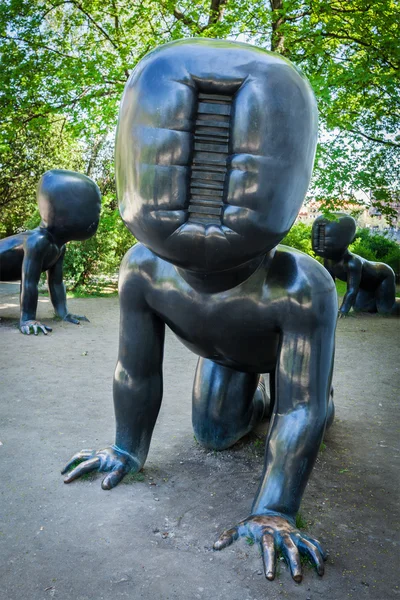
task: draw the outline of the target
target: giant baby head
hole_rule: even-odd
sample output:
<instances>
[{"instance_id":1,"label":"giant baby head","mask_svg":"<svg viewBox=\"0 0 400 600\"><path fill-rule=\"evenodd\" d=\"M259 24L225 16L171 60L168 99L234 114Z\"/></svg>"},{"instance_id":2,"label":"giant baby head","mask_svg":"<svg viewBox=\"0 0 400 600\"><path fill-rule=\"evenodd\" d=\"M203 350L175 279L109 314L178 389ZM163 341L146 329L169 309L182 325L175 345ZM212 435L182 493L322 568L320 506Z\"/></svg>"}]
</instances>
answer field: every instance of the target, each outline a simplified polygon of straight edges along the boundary
<instances>
[{"instance_id":1,"label":"giant baby head","mask_svg":"<svg viewBox=\"0 0 400 600\"><path fill-rule=\"evenodd\" d=\"M42 224L58 239L63 241L77 240L81 241L89 238L95 234L99 223L101 204L101 196L99 188L92 179L80 173L59 169L55 169L46 172L40 179L37 190L37 196L40 214L42 218Z\"/></svg>"},{"instance_id":2,"label":"giant baby head","mask_svg":"<svg viewBox=\"0 0 400 600\"><path fill-rule=\"evenodd\" d=\"M318 255L324 258L334 260L339 260L343 255L349 246L354 240L356 233L356 222L354 218L344 213L333 213L330 217L322 215L316 218L312 227L312 247L314 252Z\"/></svg>"},{"instance_id":3,"label":"giant baby head","mask_svg":"<svg viewBox=\"0 0 400 600\"><path fill-rule=\"evenodd\" d=\"M122 218L135 237L159 256L181 267L197 271L221 271L240 265L272 249L281 241L292 225L303 201L311 177L317 138L317 111L315 99L308 83L290 62L277 55L246 44L218 40L190 39L163 45L150 53L138 64L127 83L121 105L116 142L116 182Z\"/></svg>"}]
</instances>

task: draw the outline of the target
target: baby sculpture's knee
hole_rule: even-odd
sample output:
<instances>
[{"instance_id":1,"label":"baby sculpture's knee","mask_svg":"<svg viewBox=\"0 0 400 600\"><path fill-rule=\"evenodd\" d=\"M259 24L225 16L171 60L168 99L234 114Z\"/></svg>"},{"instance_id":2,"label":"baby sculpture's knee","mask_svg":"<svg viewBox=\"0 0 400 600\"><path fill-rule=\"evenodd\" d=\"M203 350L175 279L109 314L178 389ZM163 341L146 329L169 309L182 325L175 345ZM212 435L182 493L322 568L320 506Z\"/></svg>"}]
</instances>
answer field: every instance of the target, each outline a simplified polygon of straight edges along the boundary
<instances>
[{"instance_id":1,"label":"baby sculpture's knee","mask_svg":"<svg viewBox=\"0 0 400 600\"><path fill-rule=\"evenodd\" d=\"M201 422L193 420L193 427L196 440L204 447L210 449L220 451L228 448L236 442L241 436L231 431L228 431L227 424L223 422L221 417L214 415L207 415L207 417L202 419Z\"/></svg>"}]
</instances>

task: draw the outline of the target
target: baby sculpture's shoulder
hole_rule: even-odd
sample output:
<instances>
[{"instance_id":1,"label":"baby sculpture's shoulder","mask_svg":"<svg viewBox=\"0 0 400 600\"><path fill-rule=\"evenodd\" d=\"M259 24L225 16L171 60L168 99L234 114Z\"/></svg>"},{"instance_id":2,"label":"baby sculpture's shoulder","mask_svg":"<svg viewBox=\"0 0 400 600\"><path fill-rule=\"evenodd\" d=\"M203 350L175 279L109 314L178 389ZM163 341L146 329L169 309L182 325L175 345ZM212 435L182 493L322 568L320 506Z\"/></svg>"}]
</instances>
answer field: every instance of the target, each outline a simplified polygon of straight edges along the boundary
<instances>
[{"instance_id":1,"label":"baby sculpture's shoulder","mask_svg":"<svg viewBox=\"0 0 400 600\"><path fill-rule=\"evenodd\" d=\"M46 231L39 228L33 230L29 230L4 238L0 242L0 250L5 252L11 250L20 248L25 250L29 249L45 247L48 243L48 235Z\"/></svg>"},{"instance_id":2,"label":"baby sculpture's shoulder","mask_svg":"<svg viewBox=\"0 0 400 600\"><path fill-rule=\"evenodd\" d=\"M142 294L149 286L153 287L162 276L163 271L173 269L172 265L163 260L156 255L149 249L141 243L137 243L127 251L121 263L119 273L119 295L125 291L135 291L136 296Z\"/></svg>"},{"instance_id":3,"label":"baby sculpture's shoulder","mask_svg":"<svg viewBox=\"0 0 400 600\"><path fill-rule=\"evenodd\" d=\"M25 251L32 252L40 254L46 251L53 243L52 238L46 228L40 227L34 228L36 229L26 231L21 234L23 244Z\"/></svg>"},{"instance_id":4,"label":"baby sculpture's shoulder","mask_svg":"<svg viewBox=\"0 0 400 600\"><path fill-rule=\"evenodd\" d=\"M149 248L138 242L128 250L123 259L120 266L120 281L129 280L133 278L137 279L142 278L147 278L155 275L155 271L159 269L163 265L168 264L152 252Z\"/></svg>"},{"instance_id":5,"label":"baby sculpture's shoulder","mask_svg":"<svg viewBox=\"0 0 400 600\"><path fill-rule=\"evenodd\" d=\"M336 289L332 278L328 271L317 261L305 253L290 247L279 245L270 267L266 281L266 285L279 291L282 301L281 308L286 307L291 314L297 317L300 312L304 314L306 308L308 313L320 314L330 307L332 312L336 312Z\"/></svg>"},{"instance_id":6,"label":"baby sculpture's shoulder","mask_svg":"<svg viewBox=\"0 0 400 600\"><path fill-rule=\"evenodd\" d=\"M270 275L281 282L290 291L300 283L302 287L318 292L323 291L325 292L334 291L335 287L332 278L323 265L307 254L299 250L283 245L279 245L273 259L271 266Z\"/></svg>"}]
</instances>

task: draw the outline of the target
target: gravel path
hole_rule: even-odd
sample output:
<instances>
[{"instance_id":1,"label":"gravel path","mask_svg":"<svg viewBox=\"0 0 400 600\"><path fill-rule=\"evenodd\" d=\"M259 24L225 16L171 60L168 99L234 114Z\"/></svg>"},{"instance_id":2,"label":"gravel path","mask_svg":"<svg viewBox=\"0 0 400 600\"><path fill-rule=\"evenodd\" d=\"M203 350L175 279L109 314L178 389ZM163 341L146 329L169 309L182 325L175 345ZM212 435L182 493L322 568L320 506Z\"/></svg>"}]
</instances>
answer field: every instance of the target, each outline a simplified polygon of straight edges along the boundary
<instances>
[{"instance_id":1,"label":"gravel path","mask_svg":"<svg viewBox=\"0 0 400 600\"><path fill-rule=\"evenodd\" d=\"M1 392L0 437L0 598L6 600L104 600L135 599L274 600L279 598L325 600L400 598L398 574L399 469L399 361L400 319L365 316L350 317L338 323L336 363L334 380L337 420L327 435L300 509L308 528L331 552L323 579L306 567L302 585L293 583L284 563L280 563L279 575L273 584L264 579L258 549L242 540L218 554L211 549L216 533L248 515L262 466L263 443L261 430L225 453L205 452L194 440L191 424L191 389L196 359L170 332L166 339L164 399L145 470L108 493L100 489L100 474L64 486L59 470L75 451L88 447L99 448L113 441L114 425L111 386L117 351L118 329L118 298L69 300L70 311L88 316L91 322L79 326L53 321L50 300L41 296L38 318L54 326L53 335L24 337L16 328L19 313L18 286L0 285L0 388Z\"/></svg>"}]
</instances>

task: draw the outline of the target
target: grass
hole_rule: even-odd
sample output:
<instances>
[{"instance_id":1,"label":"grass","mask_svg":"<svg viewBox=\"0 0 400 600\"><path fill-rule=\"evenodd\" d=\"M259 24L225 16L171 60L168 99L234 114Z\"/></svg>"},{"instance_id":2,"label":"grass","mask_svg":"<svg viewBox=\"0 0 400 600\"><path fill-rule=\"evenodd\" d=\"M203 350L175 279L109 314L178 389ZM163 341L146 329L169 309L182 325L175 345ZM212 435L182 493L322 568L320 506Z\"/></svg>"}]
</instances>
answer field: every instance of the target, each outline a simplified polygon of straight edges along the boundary
<instances>
[{"instance_id":1,"label":"grass","mask_svg":"<svg viewBox=\"0 0 400 600\"><path fill-rule=\"evenodd\" d=\"M82 298L105 297L114 297L118 295L117 284L116 282L109 282L106 284L94 284L83 287L84 286L80 286L74 289L67 291L67 298Z\"/></svg>"},{"instance_id":2,"label":"grass","mask_svg":"<svg viewBox=\"0 0 400 600\"><path fill-rule=\"evenodd\" d=\"M255 544L255 540L251 537L247 536L245 539L246 543L250 546L253 546Z\"/></svg>"},{"instance_id":3,"label":"grass","mask_svg":"<svg viewBox=\"0 0 400 600\"><path fill-rule=\"evenodd\" d=\"M337 292L339 296L344 296L346 292L347 287L347 283L343 281L336 279L335 283Z\"/></svg>"},{"instance_id":4,"label":"grass","mask_svg":"<svg viewBox=\"0 0 400 600\"><path fill-rule=\"evenodd\" d=\"M71 287L73 282L66 282L67 298L88 298L109 297L118 296L118 284L116 280L99 278L99 280L90 282L84 286L79 286L75 288ZM39 292L40 296L48 297L49 293L45 281L42 281L39 287Z\"/></svg>"},{"instance_id":5,"label":"grass","mask_svg":"<svg viewBox=\"0 0 400 600\"><path fill-rule=\"evenodd\" d=\"M140 472L135 472L137 473L128 473L124 478L121 483L126 484L128 484L145 481L145 476L144 474Z\"/></svg>"},{"instance_id":6,"label":"grass","mask_svg":"<svg viewBox=\"0 0 400 600\"><path fill-rule=\"evenodd\" d=\"M301 530L302 529L306 529L308 525L307 522L300 512L298 512L296 516L296 527Z\"/></svg>"}]
</instances>

